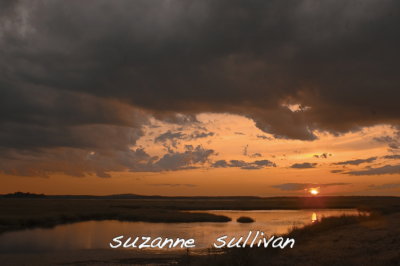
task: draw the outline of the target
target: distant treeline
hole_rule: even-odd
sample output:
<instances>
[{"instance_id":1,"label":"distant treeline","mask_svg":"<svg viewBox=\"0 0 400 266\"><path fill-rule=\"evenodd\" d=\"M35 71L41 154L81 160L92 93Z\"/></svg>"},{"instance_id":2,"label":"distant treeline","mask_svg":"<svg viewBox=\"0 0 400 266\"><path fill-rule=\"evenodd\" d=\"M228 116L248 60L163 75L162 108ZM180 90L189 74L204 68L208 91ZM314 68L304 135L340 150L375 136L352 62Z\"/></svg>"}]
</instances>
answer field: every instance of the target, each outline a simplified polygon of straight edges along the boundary
<instances>
[{"instance_id":1,"label":"distant treeline","mask_svg":"<svg viewBox=\"0 0 400 266\"><path fill-rule=\"evenodd\" d=\"M149 195L125 194L119 194L99 196L93 195L50 195L40 194L25 192L16 192L12 193L0 195L0 198L37 198L60 199L260 199L260 197L252 196L196 196L192 197L186 196L171 196Z\"/></svg>"},{"instance_id":2,"label":"distant treeline","mask_svg":"<svg viewBox=\"0 0 400 266\"><path fill-rule=\"evenodd\" d=\"M0 195L1 198L46 198L46 195L42 194L28 193L30 192L24 193L26 192L17 192L8 194L2 195Z\"/></svg>"}]
</instances>

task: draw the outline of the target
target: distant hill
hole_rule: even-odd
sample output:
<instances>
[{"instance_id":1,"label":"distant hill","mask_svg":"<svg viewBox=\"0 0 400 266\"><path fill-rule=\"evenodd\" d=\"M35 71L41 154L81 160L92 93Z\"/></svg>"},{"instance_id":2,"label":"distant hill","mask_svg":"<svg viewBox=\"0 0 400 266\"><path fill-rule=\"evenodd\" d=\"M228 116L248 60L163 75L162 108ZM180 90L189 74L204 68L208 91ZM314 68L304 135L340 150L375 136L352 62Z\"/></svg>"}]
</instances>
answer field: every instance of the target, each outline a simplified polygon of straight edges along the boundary
<instances>
[{"instance_id":1,"label":"distant hill","mask_svg":"<svg viewBox=\"0 0 400 266\"><path fill-rule=\"evenodd\" d=\"M26 192L17 192L13 193L0 195L0 198L32 198L55 199L165 199L163 198L170 199L257 199L261 197L249 196L192 196L194 197L186 196L171 196L149 195L125 194L119 194L99 196L91 195L52 195L38 194Z\"/></svg>"},{"instance_id":2,"label":"distant hill","mask_svg":"<svg viewBox=\"0 0 400 266\"><path fill-rule=\"evenodd\" d=\"M26 192L28 193L22 192L16 192L14 193L2 195L0 197L5 198L45 198L47 197L43 194L38 194L32 193Z\"/></svg>"}]
</instances>

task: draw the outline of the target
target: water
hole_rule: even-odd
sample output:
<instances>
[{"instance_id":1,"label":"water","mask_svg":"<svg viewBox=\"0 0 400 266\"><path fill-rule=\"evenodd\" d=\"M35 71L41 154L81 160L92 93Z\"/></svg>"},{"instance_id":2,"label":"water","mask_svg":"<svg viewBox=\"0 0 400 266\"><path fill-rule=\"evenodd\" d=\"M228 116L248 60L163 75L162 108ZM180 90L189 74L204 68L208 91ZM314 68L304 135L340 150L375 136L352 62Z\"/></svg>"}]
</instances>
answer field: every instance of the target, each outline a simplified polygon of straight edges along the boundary
<instances>
[{"instance_id":1,"label":"water","mask_svg":"<svg viewBox=\"0 0 400 266\"><path fill-rule=\"evenodd\" d=\"M15 252L43 252L63 250L104 249L110 249L109 244L114 237L123 235L127 237L146 236L154 237L185 238L185 239L194 238L196 243L196 248L208 248L215 242L216 238L225 235L238 237L247 235L250 230L255 231L262 231L269 235L282 234L286 233L294 226L300 227L311 223L324 217L345 215L358 215L358 211L353 209L341 210L343 209L327 209L323 210L268 210L246 211L222 211L218 210L202 211L215 214L228 216L232 218L232 222L222 223L205 222L187 223L160 223L138 222L123 222L111 220L103 221L89 221L57 226L49 229L34 229L12 232L8 232L0 235L0 253ZM236 219L241 216L247 216L253 218L256 222L244 224L236 222Z\"/></svg>"}]
</instances>

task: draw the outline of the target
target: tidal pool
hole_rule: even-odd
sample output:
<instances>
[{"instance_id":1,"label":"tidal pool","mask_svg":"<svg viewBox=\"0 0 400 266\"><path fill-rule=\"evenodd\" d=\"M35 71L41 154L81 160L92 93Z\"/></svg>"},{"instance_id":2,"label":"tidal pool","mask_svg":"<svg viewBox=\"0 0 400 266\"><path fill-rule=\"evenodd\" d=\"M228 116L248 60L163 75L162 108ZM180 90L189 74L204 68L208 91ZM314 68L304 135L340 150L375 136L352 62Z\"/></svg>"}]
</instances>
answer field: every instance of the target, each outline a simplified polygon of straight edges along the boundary
<instances>
[{"instance_id":1,"label":"tidal pool","mask_svg":"<svg viewBox=\"0 0 400 266\"><path fill-rule=\"evenodd\" d=\"M102 249L110 249L110 243L114 237L123 236L132 238L146 236L153 237L195 239L196 248L208 248L215 242L216 238L225 235L236 237L247 235L249 231L261 231L268 235L277 235L286 233L295 226L300 227L314 222L324 217L347 215L359 215L358 211L354 209L322 209L318 210L256 210L252 211L218 210L201 211L230 217L233 221L224 223L206 222L184 223L160 223L138 222L124 222L112 220L100 221L89 221L63 225L45 229L41 228L10 232L0 234L0 253L30 253L63 250ZM241 216L248 216L256 221L252 223L239 223L235 220Z\"/></svg>"}]
</instances>

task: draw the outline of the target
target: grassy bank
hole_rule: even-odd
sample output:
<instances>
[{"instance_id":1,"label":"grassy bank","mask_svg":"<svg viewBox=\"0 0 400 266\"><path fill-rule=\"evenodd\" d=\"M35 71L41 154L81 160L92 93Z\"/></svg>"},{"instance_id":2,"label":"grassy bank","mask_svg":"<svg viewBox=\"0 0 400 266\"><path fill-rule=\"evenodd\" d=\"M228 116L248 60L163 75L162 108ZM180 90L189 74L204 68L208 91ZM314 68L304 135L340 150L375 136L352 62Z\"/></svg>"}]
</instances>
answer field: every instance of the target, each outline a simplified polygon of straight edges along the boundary
<instances>
[{"instance_id":1,"label":"grassy bank","mask_svg":"<svg viewBox=\"0 0 400 266\"><path fill-rule=\"evenodd\" d=\"M145 207L141 207L139 203L132 204L127 200L60 200L38 199L0 199L0 233L7 231L38 227L51 227L57 225L82 221L97 220L110 220L133 221L156 222L172 223L175 222L226 222L231 220L228 217L206 213L189 213L174 209L162 208L161 206Z\"/></svg>"},{"instance_id":2,"label":"grassy bank","mask_svg":"<svg viewBox=\"0 0 400 266\"><path fill-rule=\"evenodd\" d=\"M225 222L230 220L228 217L206 213L195 213L183 212L187 210L205 210L216 209L223 210L232 209L241 210L296 209L343 208L356 208L376 212L387 213L400 208L400 199L395 197L286 197L264 198L205 198L188 197L184 198L159 198L137 199L78 199L24 198L0 198L0 232L36 227L50 227L60 224L92 220L111 220L161 222Z\"/></svg>"},{"instance_id":3,"label":"grassy bank","mask_svg":"<svg viewBox=\"0 0 400 266\"><path fill-rule=\"evenodd\" d=\"M319 222L300 228L295 228L288 234L285 237L295 238L296 243L293 249L252 248L238 249L226 249L225 253L217 255L197 256L185 256L181 258L179 265L210 265L231 266L286 265L396 265L400 265L400 214L396 210L382 214L373 213L371 216L348 216L324 218Z\"/></svg>"}]
</instances>

